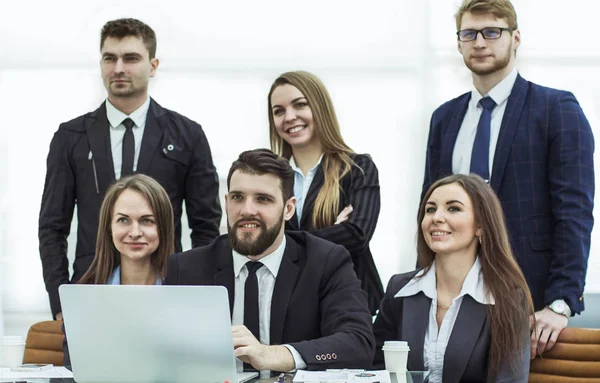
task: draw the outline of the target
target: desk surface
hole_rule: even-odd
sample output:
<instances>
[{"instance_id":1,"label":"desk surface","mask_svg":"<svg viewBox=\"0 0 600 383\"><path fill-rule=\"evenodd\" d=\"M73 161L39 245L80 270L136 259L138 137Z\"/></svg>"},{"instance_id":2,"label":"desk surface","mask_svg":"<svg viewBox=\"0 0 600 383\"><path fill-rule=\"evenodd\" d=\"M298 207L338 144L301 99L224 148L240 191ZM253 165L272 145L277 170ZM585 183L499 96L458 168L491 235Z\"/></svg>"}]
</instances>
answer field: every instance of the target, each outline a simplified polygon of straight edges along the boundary
<instances>
[{"instance_id":1,"label":"desk surface","mask_svg":"<svg viewBox=\"0 0 600 383\"><path fill-rule=\"evenodd\" d=\"M398 379L395 374L391 374L391 379L392 383L425 383L428 373L426 372L406 372L406 379ZM44 379L24 379L19 382L36 383L76 383L75 379L69 378L49 378ZM250 383L271 383L275 382L278 378L265 378L263 379L259 379L251 380ZM8 380L0 378L0 382L15 382L15 380L13 379ZM286 383L291 383L291 377L286 377Z\"/></svg>"}]
</instances>

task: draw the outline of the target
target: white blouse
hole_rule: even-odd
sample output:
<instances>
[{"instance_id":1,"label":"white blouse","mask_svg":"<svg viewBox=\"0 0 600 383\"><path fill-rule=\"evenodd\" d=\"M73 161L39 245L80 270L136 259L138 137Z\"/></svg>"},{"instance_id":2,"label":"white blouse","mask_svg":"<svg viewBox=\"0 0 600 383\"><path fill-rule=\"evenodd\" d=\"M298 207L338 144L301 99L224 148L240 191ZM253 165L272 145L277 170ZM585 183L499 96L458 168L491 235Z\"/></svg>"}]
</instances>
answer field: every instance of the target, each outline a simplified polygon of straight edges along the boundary
<instances>
[{"instance_id":1,"label":"white blouse","mask_svg":"<svg viewBox=\"0 0 600 383\"><path fill-rule=\"evenodd\" d=\"M454 298L450 307L445 315L439 328L436 321L437 307L437 300L435 266L435 260L429 272L421 278L416 278L424 274L422 270L398 292L394 297L403 297L412 296L422 292L431 300L429 315L429 325L426 331L423 350L424 368L430 372L429 383L442 383L445 351L462 303L463 297L468 294L480 304L495 304L493 296L486 296L479 257L477 257L472 267L465 278L460 294Z\"/></svg>"}]
</instances>

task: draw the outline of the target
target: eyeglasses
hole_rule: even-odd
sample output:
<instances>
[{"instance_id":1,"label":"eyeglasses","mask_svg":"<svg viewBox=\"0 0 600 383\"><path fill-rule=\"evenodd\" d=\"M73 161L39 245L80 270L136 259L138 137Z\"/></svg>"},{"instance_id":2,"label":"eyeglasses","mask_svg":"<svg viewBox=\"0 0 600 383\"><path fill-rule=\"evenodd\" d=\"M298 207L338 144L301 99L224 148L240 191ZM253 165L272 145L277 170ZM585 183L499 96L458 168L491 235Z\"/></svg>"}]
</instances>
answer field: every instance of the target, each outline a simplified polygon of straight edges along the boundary
<instances>
[{"instance_id":1,"label":"eyeglasses","mask_svg":"<svg viewBox=\"0 0 600 383\"><path fill-rule=\"evenodd\" d=\"M507 31L511 32L515 30L514 28L488 27L480 30L473 29L469 29L461 30L457 32L458 39L462 42L466 42L476 40L479 33L481 33L484 39L488 40L492 40L499 39L502 35L502 31Z\"/></svg>"}]
</instances>

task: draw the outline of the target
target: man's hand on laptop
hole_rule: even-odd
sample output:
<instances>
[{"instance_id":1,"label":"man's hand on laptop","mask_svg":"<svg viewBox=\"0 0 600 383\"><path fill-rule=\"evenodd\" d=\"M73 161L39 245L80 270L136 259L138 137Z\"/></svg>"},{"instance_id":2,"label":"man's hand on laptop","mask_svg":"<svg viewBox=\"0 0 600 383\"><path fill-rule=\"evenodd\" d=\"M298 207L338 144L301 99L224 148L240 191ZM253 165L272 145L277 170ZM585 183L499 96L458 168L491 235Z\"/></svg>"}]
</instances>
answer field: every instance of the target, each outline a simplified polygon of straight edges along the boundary
<instances>
[{"instance_id":1,"label":"man's hand on laptop","mask_svg":"<svg viewBox=\"0 0 600 383\"><path fill-rule=\"evenodd\" d=\"M235 352L235 356L244 362L250 364L258 370L289 371L295 369L295 363L292 354L285 346L277 345L262 345L244 325L239 326L232 326L233 343Z\"/></svg>"}]
</instances>

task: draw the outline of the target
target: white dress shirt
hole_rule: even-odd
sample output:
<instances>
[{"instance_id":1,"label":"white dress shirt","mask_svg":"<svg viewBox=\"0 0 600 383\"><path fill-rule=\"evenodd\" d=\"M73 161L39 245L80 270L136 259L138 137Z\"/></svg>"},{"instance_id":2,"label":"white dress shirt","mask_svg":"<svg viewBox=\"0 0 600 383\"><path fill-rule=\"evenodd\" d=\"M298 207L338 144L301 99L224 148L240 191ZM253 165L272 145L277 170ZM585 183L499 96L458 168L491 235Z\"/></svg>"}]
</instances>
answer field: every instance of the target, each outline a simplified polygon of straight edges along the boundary
<instances>
[{"instance_id":1,"label":"white dress shirt","mask_svg":"<svg viewBox=\"0 0 600 383\"><path fill-rule=\"evenodd\" d=\"M479 93L475 88L471 92L471 97L454 146L452 161L452 170L454 174L470 174L471 155L480 117L483 110L479 102L484 96ZM502 121L508 100L518 74L516 67L508 75L486 94L495 101L496 107L492 110L490 132L489 163L489 174L491 180L495 152L497 144Z\"/></svg>"},{"instance_id":2,"label":"white dress shirt","mask_svg":"<svg viewBox=\"0 0 600 383\"><path fill-rule=\"evenodd\" d=\"M264 266L256 271L259 289L259 317L260 343L270 345L270 330L271 302L276 279L286 246L286 240L285 235L281 244L276 250L259 260ZM233 266L235 279L234 290L234 301L232 319L232 325L244 325L244 308L245 284L248 274L246 263L249 262L248 258L232 250L233 258ZM284 345L290 350L295 362L296 369L301 369L306 368L306 364L298 352L292 346ZM260 378L266 378L270 377L270 371L265 370L260 372ZM238 359L236 359L237 368L238 372L243 370L243 363Z\"/></svg>"},{"instance_id":3,"label":"white dress shirt","mask_svg":"<svg viewBox=\"0 0 600 383\"><path fill-rule=\"evenodd\" d=\"M129 117L135 124L132 130L134 136L135 146L133 169L136 172L147 114L150 103L150 97L137 109L129 115L127 115L116 108L106 98L106 108L107 116L110 126L110 143L116 180L120 179L122 163L122 153L123 139L126 129L122 122Z\"/></svg>"},{"instance_id":4,"label":"white dress shirt","mask_svg":"<svg viewBox=\"0 0 600 383\"><path fill-rule=\"evenodd\" d=\"M305 176L300 168L296 165L293 155L290 159L290 164L293 170L295 175L294 184L294 195L296 198L296 210L298 222L298 226L300 227L302 215L303 207L308 191L310 187L323 158L323 154L322 154L313 168L311 168Z\"/></svg>"},{"instance_id":5,"label":"white dress shirt","mask_svg":"<svg viewBox=\"0 0 600 383\"><path fill-rule=\"evenodd\" d=\"M450 307L446 313L439 328L436 321L437 307L435 260L428 273L421 278L417 278L423 274L423 270L416 274L394 297L403 297L412 296L422 291L431 301L429 316L429 324L425 335L423 351L424 368L430 372L429 383L442 383L445 351L462 303L463 297L468 294L480 304L495 304L493 296L485 294L483 276L478 256L465 279L460 294L454 298Z\"/></svg>"}]
</instances>

